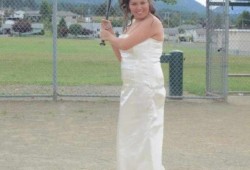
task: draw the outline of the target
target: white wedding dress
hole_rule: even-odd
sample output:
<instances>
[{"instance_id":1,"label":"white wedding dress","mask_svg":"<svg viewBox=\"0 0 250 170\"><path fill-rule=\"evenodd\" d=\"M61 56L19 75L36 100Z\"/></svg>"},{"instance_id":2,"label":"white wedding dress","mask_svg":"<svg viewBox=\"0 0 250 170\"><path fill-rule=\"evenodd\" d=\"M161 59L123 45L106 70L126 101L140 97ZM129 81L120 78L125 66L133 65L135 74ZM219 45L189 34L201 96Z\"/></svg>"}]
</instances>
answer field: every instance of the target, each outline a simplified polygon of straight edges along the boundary
<instances>
[{"instance_id":1,"label":"white wedding dress","mask_svg":"<svg viewBox=\"0 0 250 170\"><path fill-rule=\"evenodd\" d=\"M164 80L160 61L160 57L162 54L162 49L163 43L159 41L150 38L126 51L122 50L120 51L122 56L121 68L123 84L120 99L120 108L118 121L117 152L117 170L164 170L162 163L162 154L163 132L164 111L165 95Z\"/></svg>"}]
</instances>

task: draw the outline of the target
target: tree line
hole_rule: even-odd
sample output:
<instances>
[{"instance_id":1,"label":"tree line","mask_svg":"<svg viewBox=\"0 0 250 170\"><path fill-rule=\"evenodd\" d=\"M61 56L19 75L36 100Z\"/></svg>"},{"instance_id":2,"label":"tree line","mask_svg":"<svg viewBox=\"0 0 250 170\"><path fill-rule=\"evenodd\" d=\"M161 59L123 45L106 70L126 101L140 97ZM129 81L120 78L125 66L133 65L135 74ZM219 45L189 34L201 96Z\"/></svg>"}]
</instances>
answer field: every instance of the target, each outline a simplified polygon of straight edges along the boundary
<instances>
[{"instance_id":1,"label":"tree line","mask_svg":"<svg viewBox=\"0 0 250 170\"><path fill-rule=\"evenodd\" d=\"M35 0L0 0L1 9L2 8L10 8L17 9L28 8L34 10L38 9L39 5Z\"/></svg>"},{"instance_id":2,"label":"tree line","mask_svg":"<svg viewBox=\"0 0 250 170\"><path fill-rule=\"evenodd\" d=\"M205 27L206 25L206 16L202 16L195 12L188 12L172 11L168 9L166 9L157 12L162 21L165 27L175 27L179 26L183 24L188 24L195 25L199 24ZM50 0L44 0L38 3L38 1L34 0L0 0L1 8L12 8L17 10L22 9L39 10L41 15L42 21L45 25L45 26L49 27L51 21L52 11L52 5ZM106 0L101 4L75 4L67 2L58 2L58 11L70 11L74 13L84 17L99 16L105 16L106 8ZM230 20L230 24L234 27L240 29L250 29L250 15L249 11L244 11L239 15ZM224 20L222 14L218 14L213 18L214 28L222 28ZM116 5L111 6L110 12L110 16L118 17L122 15L120 8L119 3L114 4ZM160 0L170 4L175 4L177 0ZM122 21L118 19L113 21L116 26L121 26Z\"/></svg>"}]
</instances>

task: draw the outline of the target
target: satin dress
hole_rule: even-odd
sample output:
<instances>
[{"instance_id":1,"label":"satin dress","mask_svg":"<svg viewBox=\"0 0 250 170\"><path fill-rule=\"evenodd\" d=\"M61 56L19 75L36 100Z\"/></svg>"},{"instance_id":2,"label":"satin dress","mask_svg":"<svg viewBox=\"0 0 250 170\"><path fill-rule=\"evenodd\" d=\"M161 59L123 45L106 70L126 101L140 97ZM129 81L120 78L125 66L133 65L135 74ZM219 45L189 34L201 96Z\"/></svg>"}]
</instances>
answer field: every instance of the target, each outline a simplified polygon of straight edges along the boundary
<instances>
[{"instance_id":1,"label":"satin dress","mask_svg":"<svg viewBox=\"0 0 250 170\"><path fill-rule=\"evenodd\" d=\"M121 50L122 61L121 64L121 71L123 83L120 98L120 107L118 119L117 148L117 170L164 170L162 163L163 128L164 116L164 105L166 92L164 86L164 79L160 62L160 57L162 53L163 42L158 41L154 39L150 38L128 50ZM122 35L122 38L127 35Z\"/></svg>"}]
</instances>

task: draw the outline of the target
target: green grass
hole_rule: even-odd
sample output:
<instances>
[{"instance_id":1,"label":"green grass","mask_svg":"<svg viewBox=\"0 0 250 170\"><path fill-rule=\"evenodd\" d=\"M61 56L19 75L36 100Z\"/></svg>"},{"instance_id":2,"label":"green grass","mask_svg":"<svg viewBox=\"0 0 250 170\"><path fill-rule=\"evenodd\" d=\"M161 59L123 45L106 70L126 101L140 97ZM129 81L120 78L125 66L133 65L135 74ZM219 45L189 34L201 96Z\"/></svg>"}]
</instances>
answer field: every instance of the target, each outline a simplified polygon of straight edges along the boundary
<instances>
[{"instance_id":1,"label":"green grass","mask_svg":"<svg viewBox=\"0 0 250 170\"><path fill-rule=\"evenodd\" d=\"M112 51L111 47L106 47L100 46L98 40L75 40L66 39L62 40L59 40L58 45L58 76L59 82L64 85L92 84L103 84L110 85L115 84L113 85L121 84L120 75L120 70L119 63L116 59Z\"/></svg>"},{"instance_id":2,"label":"green grass","mask_svg":"<svg viewBox=\"0 0 250 170\"><path fill-rule=\"evenodd\" d=\"M199 95L205 95L206 77L206 73L205 44L191 44L185 43L183 44L166 44L166 51L169 52L176 49L183 51L185 60L184 61L184 86L184 91L194 94ZM230 55L228 63L228 72L235 74L250 74L250 54L248 57L244 56L234 56ZM234 78L230 77L228 80L228 87L230 91L250 91L250 78Z\"/></svg>"},{"instance_id":3,"label":"green grass","mask_svg":"<svg viewBox=\"0 0 250 170\"><path fill-rule=\"evenodd\" d=\"M250 74L250 53L248 57L230 56L229 61L229 65L228 70L229 74ZM230 91L250 91L250 77L229 77L228 82Z\"/></svg>"},{"instance_id":4,"label":"green grass","mask_svg":"<svg viewBox=\"0 0 250 170\"><path fill-rule=\"evenodd\" d=\"M204 95L205 93L206 72L205 59L205 49L204 44L199 44L195 45L190 43L190 44L184 43L186 44L170 44L166 43L165 45L166 50L164 50L168 53L174 50L179 50L183 52L184 58L184 62L183 60L184 65L183 72L183 88L185 92L198 95ZM167 72L164 74L168 74Z\"/></svg>"},{"instance_id":5,"label":"green grass","mask_svg":"<svg viewBox=\"0 0 250 170\"><path fill-rule=\"evenodd\" d=\"M58 67L57 71L58 83L60 85L72 86L83 85L121 85L120 72L120 66L112 51L111 47L108 45L105 47L99 45L99 40L64 39L58 39ZM52 38L47 36L43 37L12 37L0 38L0 85L13 85L17 84L26 85L52 85ZM185 60L184 63L184 91L198 95L204 95L205 93L206 70L205 59L205 49L204 44L166 44L165 52L169 52L175 49L183 51ZM248 57L230 57L229 63L229 72L238 73L250 73L249 67L250 62ZM249 79L245 78L229 78L229 86L230 90L243 90L250 91ZM168 64L163 64L162 63L166 81L168 84ZM238 82L243 81L244 83Z\"/></svg>"},{"instance_id":6,"label":"green grass","mask_svg":"<svg viewBox=\"0 0 250 170\"><path fill-rule=\"evenodd\" d=\"M99 46L99 41L95 40L83 40L59 39L58 42L58 83L61 85L70 85L93 84L121 84L120 76L120 71L119 64L112 53L111 48ZM52 82L52 38L47 37L47 38L21 37L23 38L0 38L0 45L0 84L21 84L44 85L50 85Z\"/></svg>"}]
</instances>

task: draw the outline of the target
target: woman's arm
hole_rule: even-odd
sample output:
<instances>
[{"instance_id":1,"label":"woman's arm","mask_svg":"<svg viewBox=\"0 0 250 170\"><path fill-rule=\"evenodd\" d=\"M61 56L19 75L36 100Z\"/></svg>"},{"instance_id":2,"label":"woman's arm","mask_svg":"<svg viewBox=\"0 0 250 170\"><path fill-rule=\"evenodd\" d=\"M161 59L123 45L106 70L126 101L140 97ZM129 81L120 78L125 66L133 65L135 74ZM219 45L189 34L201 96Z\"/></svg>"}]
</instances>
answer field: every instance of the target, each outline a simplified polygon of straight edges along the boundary
<instances>
[{"instance_id":1,"label":"woman's arm","mask_svg":"<svg viewBox=\"0 0 250 170\"><path fill-rule=\"evenodd\" d=\"M106 30L108 32L112 35L115 36L115 34L112 28L112 23L111 25L110 21L106 20L102 20L102 22L101 26L102 30ZM121 62L121 55L119 49L115 46L111 44L113 51L115 55L119 62L120 60Z\"/></svg>"},{"instance_id":2,"label":"woman's arm","mask_svg":"<svg viewBox=\"0 0 250 170\"><path fill-rule=\"evenodd\" d=\"M109 41L113 47L119 49L123 50L127 50L149 38L155 38L159 37L159 40L163 40L163 28L161 23L157 18L152 15L150 15L150 16L139 23L135 26L133 31L129 32L127 37L122 38L118 38L115 36L109 33L107 30L103 29L101 31L101 37L105 40Z\"/></svg>"},{"instance_id":3,"label":"woman's arm","mask_svg":"<svg viewBox=\"0 0 250 170\"><path fill-rule=\"evenodd\" d=\"M115 55L117 58L120 63L122 58L119 50L119 49L111 44L113 50Z\"/></svg>"}]
</instances>

